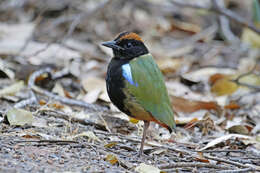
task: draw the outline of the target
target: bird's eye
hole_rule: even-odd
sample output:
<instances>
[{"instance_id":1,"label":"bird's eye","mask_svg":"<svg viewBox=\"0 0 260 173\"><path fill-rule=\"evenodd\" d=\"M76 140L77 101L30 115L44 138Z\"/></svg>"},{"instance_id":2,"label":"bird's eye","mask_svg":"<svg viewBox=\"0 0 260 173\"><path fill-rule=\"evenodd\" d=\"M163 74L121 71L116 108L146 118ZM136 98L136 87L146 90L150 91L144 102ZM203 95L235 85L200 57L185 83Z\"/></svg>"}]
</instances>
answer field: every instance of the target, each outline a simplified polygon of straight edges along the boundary
<instances>
[{"instance_id":1,"label":"bird's eye","mask_svg":"<svg viewBox=\"0 0 260 173\"><path fill-rule=\"evenodd\" d=\"M124 46L127 48L131 48L133 46L132 43L128 42L130 43L128 43Z\"/></svg>"}]
</instances>

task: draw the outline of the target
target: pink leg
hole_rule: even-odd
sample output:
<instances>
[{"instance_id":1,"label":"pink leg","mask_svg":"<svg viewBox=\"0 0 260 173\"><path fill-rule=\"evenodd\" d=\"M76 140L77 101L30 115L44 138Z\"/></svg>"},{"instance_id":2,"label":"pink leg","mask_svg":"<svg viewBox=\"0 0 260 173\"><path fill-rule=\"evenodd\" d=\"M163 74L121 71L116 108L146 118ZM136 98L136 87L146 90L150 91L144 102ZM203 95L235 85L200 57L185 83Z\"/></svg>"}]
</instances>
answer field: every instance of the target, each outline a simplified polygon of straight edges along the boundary
<instances>
[{"instance_id":1,"label":"pink leg","mask_svg":"<svg viewBox=\"0 0 260 173\"><path fill-rule=\"evenodd\" d=\"M139 155L140 157L143 153L143 148L146 136L146 132L149 126L150 122L148 121L144 121L143 135L142 138L141 145L139 153Z\"/></svg>"}]
</instances>

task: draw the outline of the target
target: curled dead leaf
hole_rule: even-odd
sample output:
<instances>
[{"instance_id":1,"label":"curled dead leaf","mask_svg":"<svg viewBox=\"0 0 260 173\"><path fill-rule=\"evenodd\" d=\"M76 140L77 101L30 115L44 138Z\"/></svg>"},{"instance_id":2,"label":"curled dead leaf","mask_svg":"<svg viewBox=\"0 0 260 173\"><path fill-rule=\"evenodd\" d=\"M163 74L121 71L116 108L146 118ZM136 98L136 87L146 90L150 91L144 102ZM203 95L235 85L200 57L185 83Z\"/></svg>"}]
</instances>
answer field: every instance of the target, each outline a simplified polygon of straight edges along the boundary
<instances>
[{"instance_id":1,"label":"curled dead leaf","mask_svg":"<svg viewBox=\"0 0 260 173\"><path fill-rule=\"evenodd\" d=\"M116 156L112 154L109 154L107 155L105 160L111 164L114 165L119 162L118 161L118 160Z\"/></svg>"}]
</instances>

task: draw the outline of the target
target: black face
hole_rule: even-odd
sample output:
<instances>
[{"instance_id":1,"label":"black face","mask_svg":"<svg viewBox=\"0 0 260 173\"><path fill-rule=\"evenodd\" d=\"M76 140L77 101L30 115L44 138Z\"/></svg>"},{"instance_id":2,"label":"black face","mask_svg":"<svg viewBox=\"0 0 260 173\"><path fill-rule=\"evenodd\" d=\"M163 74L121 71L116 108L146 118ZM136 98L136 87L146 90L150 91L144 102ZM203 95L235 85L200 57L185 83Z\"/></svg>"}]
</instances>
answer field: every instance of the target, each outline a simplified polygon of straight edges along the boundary
<instances>
[{"instance_id":1,"label":"black face","mask_svg":"<svg viewBox=\"0 0 260 173\"><path fill-rule=\"evenodd\" d=\"M120 41L120 36L123 36L120 34L115 40L103 43L102 45L113 49L113 51L115 58L124 59L132 59L134 58L148 53L148 50L142 41L133 39L121 39Z\"/></svg>"}]
</instances>

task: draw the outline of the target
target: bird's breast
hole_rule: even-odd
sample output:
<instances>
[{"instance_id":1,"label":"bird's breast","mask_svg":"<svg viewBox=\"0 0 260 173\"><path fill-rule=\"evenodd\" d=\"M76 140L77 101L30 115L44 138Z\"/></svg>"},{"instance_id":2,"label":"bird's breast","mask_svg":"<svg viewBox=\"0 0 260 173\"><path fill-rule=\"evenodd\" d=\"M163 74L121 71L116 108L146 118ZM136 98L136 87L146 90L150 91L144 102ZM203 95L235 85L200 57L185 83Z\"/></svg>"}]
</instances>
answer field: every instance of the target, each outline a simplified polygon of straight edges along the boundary
<instances>
[{"instance_id":1,"label":"bird's breast","mask_svg":"<svg viewBox=\"0 0 260 173\"><path fill-rule=\"evenodd\" d=\"M110 99L113 104L121 111L127 114L129 114L129 112L125 106L124 103L125 98L126 100L126 95L124 91L125 86L126 87L125 83L125 79L123 76L123 71L122 66L127 63L126 62L118 60L117 60L113 58L109 64L107 72L106 81L107 92Z\"/></svg>"},{"instance_id":2,"label":"bird's breast","mask_svg":"<svg viewBox=\"0 0 260 173\"><path fill-rule=\"evenodd\" d=\"M117 62L110 61L112 62L109 65L106 79L107 89L108 94L113 104L120 110L128 115L133 117L137 119L143 120L152 121L152 119L151 114L144 109L138 102L135 97L130 91L128 88L129 84L135 87L138 87L138 83L134 81L134 78L133 78L131 65L128 63L124 63L120 64Z\"/></svg>"}]
</instances>

